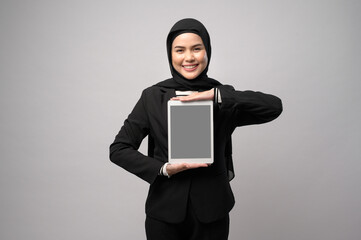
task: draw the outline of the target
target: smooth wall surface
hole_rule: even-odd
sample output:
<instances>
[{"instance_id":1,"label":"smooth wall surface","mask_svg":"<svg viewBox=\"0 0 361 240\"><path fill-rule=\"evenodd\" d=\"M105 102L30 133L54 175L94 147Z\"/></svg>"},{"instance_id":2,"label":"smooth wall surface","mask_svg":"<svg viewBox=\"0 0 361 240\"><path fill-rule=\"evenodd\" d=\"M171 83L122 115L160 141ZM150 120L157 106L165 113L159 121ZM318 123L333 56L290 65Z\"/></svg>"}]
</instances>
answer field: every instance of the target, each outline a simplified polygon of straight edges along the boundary
<instances>
[{"instance_id":1,"label":"smooth wall surface","mask_svg":"<svg viewBox=\"0 0 361 240\"><path fill-rule=\"evenodd\" d=\"M361 67L361 2L349 0L298 0L170 1L69 0L57 1L2 0L0 4L0 138L0 186L1 190L0 213L0 239L43 239L145 239L144 226L144 206L148 184L108 161L108 148L144 88L170 76L165 47L165 38L172 25L181 18L194 17L203 22L210 32L213 48L209 76L242 90L250 89L274 94L283 99L284 113L275 121L264 125L244 127L236 130L233 137L236 178L231 182L236 198L236 205L231 214L230 239L266 240L350 240L361 239L361 143L360 83ZM146 152L146 142L140 150Z\"/></svg>"}]
</instances>

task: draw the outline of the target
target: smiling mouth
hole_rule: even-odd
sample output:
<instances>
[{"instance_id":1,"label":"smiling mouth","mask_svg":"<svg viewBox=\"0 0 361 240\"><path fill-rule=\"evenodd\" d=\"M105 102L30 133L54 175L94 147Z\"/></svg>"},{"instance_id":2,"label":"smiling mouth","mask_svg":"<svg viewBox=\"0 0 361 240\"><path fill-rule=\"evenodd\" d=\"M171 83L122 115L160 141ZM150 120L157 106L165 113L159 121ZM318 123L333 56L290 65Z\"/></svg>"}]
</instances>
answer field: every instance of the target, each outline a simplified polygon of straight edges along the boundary
<instances>
[{"instance_id":1,"label":"smiling mouth","mask_svg":"<svg viewBox=\"0 0 361 240\"><path fill-rule=\"evenodd\" d=\"M191 71L195 70L198 66L198 64L193 64L195 65L182 65L183 68L187 71Z\"/></svg>"}]
</instances>

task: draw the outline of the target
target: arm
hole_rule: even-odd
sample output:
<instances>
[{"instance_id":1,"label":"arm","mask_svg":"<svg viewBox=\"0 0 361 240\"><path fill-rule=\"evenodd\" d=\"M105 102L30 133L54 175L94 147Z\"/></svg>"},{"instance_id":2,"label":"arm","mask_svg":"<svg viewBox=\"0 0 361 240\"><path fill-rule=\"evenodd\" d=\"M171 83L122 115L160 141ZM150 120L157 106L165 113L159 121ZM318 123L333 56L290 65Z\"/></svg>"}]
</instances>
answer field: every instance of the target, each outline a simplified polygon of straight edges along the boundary
<instances>
[{"instance_id":1,"label":"arm","mask_svg":"<svg viewBox=\"0 0 361 240\"><path fill-rule=\"evenodd\" d=\"M152 183L158 175L160 169L164 163L151 157L148 157L139 152L138 149L142 141L149 133L149 125L148 118L146 114L145 99L145 94L143 90L142 95L132 111L124 123L124 124L115 138L114 142L110 146L110 160L114 163L128 171L136 175L149 183Z\"/></svg>"},{"instance_id":2,"label":"arm","mask_svg":"<svg viewBox=\"0 0 361 240\"><path fill-rule=\"evenodd\" d=\"M281 114L283 109L281 100L278 97L260 92L248 91L236 91L232 86L228 85L221 85L217 87L220 93L221 98L221 102L219 105L221 109L233 109L235 112L235 127L240 126L254 124L259 124L268 122L273 120ZM212 89L207 91L195 93L187 96L175 97L171 100L189 101L206 100L214 100L214 89Z\"/></svg>"},{"instance_id":3,"label":"arm","mask_svg":"<svg viewBox=\"0 0 361 240\"><path fill-rule=\"evenodd\" d=\"M219 89L222 101L220 105L221 109L235 109L235 126L239 126L265 123L271 121L275 119L281 114L283 109L281 100L278 97L260 92L248 91L239 91L235 90L232 86L227 85L224 85L217 87Z\"/></svg>"},{"instance_id":4,"label":"arm","mask_svg":"<svg viewBox=\"0 0 361 240\"><path fill-rule=\"evenodd\" d=\"M282 111L282 103L280 99L272 95L266 94L260 92L246 91L235 91L233 87L228 85L222 85L217 87L220 92L221 100L217 97L221 109L230 109L235 111L235 117L234 119L235 127L238 126L263 123L271 121L279 116ZM190 95L186 96L173 97L171 100L177 100L186 102L188 101L213 100L215 95L215 88L207 91L194 93ZM206 167L206 164L197 166L194 166L184 163L178 164L170 164L166 165L166 170L170 176L179 172L196 167Z\"/></svg>"}]
</instances>

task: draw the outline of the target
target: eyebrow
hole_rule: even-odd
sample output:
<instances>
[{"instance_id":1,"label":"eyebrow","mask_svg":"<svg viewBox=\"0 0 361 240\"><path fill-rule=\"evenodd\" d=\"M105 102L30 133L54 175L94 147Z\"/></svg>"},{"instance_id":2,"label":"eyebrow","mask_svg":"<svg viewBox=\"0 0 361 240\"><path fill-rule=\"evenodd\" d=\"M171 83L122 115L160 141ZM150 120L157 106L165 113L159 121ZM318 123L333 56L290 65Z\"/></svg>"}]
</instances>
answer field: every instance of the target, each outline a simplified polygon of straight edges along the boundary
<instances>
[{"instance_id":1,"label":"eyebrow","mask_svg":"<svg viewBox=\"0 0 361 240\"><path fill-rule=\"evenodd\" d=\"M196 44L190 47L192 47L192 48L200 46L204 47L203 46L203 44L202 44L198 43L200 44ZM173 48L186 48L183 46L176 46Z\"/></svg>"}]
</instances>

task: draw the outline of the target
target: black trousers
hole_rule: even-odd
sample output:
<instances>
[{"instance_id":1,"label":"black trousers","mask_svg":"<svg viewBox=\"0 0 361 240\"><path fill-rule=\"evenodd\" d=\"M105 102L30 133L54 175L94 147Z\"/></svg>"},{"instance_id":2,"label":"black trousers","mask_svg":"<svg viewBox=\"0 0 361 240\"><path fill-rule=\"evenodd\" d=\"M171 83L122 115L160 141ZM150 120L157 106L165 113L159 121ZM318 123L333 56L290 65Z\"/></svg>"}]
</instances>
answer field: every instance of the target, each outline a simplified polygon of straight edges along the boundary
<instances>
[{"instance_id":1,"label":"black trousers","mask_svg":"<svg viewBox=\"0 0 361 240\"><path fill-rule=\"evenodd\" d=\"M147 240L227 240L229 233L229 215L228 215L221 219L214 222L208 223L203 223L198 220L193 210L191 203L188 203L187 214L186 218L183 222L176 224L168 223L161 221L148 217L146 218L145 225Z\"/></svg>"}]
</instances>

